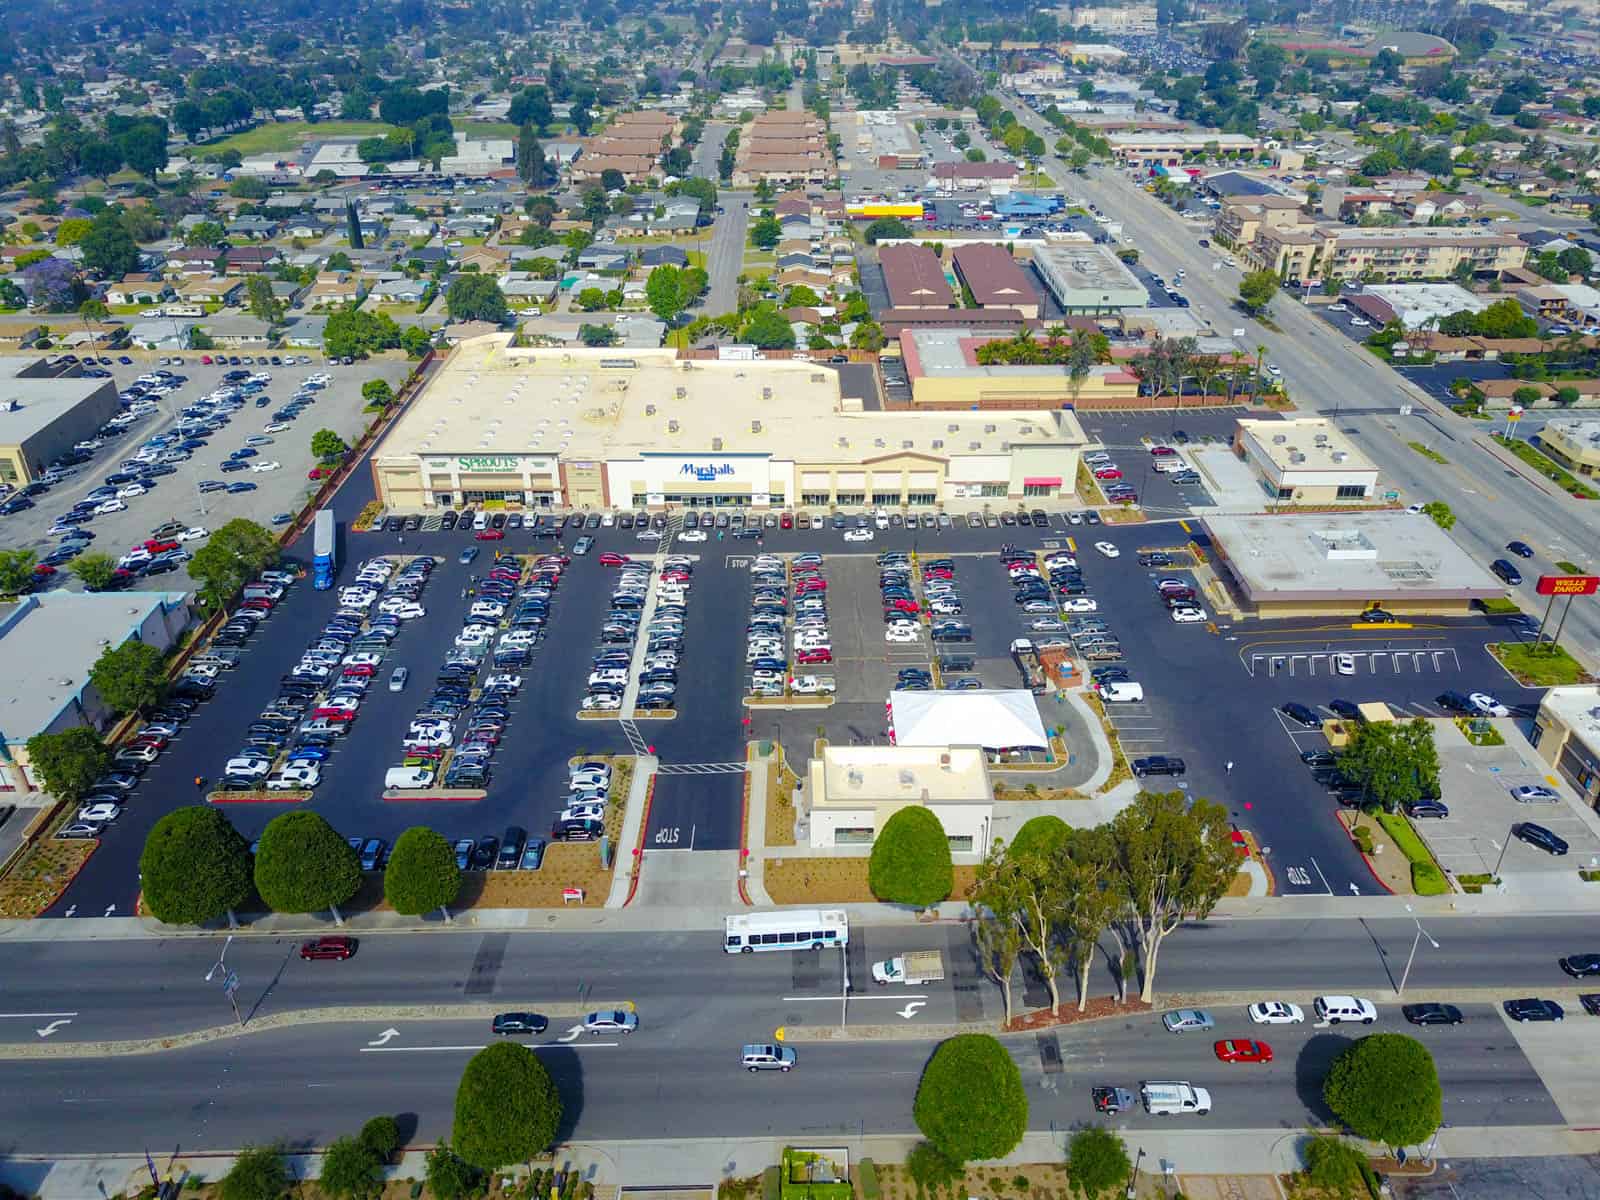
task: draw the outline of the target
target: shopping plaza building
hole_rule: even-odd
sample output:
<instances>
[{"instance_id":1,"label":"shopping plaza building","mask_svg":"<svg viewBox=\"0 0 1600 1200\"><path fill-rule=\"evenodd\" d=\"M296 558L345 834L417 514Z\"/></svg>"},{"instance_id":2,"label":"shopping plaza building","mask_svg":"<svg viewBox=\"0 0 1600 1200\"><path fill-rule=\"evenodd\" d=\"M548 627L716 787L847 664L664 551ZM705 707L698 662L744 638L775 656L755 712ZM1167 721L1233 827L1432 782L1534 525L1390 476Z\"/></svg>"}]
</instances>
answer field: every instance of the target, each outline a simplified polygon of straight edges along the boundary
<instances>
[{"instance_id":1,"label":"shopping plaza building","mask_svg":"<svg viewBox=\"0 0 1600 1200\"><path fill-rule=\"evenodd\" d=\"M467 506L592 509L727 506L766 508L945 508L960 512L1071 496L1086 436L1072 411L959 412L872 411L860 400L843 396L833 368L801 361L681 359L671 350L514 349L508 334L492 334L459 343L385 436L371 459L377 496L391 512L420 512Z\"/></svg>"}]
</instances>

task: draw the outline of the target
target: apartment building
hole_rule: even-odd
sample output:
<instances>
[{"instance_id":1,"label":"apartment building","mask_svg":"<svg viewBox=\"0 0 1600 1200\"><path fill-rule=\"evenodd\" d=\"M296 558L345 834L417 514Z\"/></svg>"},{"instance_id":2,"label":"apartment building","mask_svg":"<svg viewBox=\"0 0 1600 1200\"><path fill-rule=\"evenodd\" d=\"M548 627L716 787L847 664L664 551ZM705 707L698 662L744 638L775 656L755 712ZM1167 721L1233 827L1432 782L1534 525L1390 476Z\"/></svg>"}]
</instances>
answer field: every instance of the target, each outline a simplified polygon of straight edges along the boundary
<instances>
[{"instance_id":1,"label":"apartment building","mask_svg":"<svg viewBox=\"0 0 1600 1200\"><path fill-rule=\"evenodd\" d=\"M1303 221L1279 227L1263 224L1248 246L1237 247L1251 268L1272 270L1287 283L1299 284L1309 279L1394 280L1444 279L1453 276L1463 263L1470 263L1475 277L1496 278L1525 264L1528 247L1517 238L1480 228L1356 228Z\"/></svg>"}]
</instances>

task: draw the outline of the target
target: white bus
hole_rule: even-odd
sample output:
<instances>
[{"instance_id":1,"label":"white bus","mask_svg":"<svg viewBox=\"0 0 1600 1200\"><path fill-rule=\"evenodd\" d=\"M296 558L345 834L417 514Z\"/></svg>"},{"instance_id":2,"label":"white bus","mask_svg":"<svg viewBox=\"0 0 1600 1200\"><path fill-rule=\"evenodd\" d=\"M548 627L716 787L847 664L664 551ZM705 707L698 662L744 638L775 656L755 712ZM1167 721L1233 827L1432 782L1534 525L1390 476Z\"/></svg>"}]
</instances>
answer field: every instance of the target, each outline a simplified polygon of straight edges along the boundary
<instances>
[{"instance_id":1,"label":"white bus","mask_svg":"<svg viewBox=\"0 0 1600 1200\"><path fill-rule=\"evenodd\" d=\"M734 915L726 918L725 953L807 949L818 950L828 947L842 947L848 945L848 920L844 910L794 910Z\"/></svg>"}]
</instances>

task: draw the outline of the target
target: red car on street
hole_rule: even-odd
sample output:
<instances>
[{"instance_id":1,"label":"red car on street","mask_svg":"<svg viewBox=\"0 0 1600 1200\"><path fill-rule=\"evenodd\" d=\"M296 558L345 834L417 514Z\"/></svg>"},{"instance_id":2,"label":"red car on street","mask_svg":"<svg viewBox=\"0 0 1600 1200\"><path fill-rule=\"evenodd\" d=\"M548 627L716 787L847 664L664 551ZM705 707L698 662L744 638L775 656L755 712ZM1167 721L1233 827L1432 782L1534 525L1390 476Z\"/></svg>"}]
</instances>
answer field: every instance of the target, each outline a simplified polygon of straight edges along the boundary
<instances>
[{"instance_id":1,"label":"red car on street","mask_svg":"<svg viewBox=\"0 0 1600 1200\"><path fill-rule=\"evenodd\" d=\"M300 957L304 960L332 959L343 960L351 958L356 951L358 941L355 937L341 936L324 936L305 941L300 948Z\"/></svg>"},{"instance_id":2,"label":"red car on street","mask_svg":"<svg viewBox=\"0 0 1600 1200\"><path fill-rule=\"evenodd\" d=\"M1229 1039L1216 1042L1214 1047L1216 1056L1221 1062L1250 1063L1270 1063L1273 1059L1271 1048L1267 1043L1248 1039Z\"/></svg>"}]
</instances>

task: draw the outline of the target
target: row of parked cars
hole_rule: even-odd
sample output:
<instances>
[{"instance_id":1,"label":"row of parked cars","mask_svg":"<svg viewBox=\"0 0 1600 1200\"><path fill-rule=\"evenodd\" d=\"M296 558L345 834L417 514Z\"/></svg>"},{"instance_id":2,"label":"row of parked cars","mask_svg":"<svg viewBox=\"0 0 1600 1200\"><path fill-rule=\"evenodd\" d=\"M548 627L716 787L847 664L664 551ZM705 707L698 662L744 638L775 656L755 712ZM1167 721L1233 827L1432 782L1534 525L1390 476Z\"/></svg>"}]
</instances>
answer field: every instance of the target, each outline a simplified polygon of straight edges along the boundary
<instances>
[{"instance_id":1,"label":"row of parked cars","mask_svg":"<svg viewBox=\"0 0 1600 1200\"><path fill-rule=\"evenodd\" d=\"M749 674L748 691L757 696L781 696L789 684L785 634L793 600L793 647L796 663L830 664L833 660L826 601L827 584L820 555L809 553L796 556L790 565L777 555L762 554L751 560L751 615L747 624L746 665ZM821 684L813 680L809 690L820 690Z\"/></svg>"},{"instance_id":2,"label":"row of parked cars","mask_svg":"<svg viewBox=\"0 0 1600 1200\"><path fill-rule=\"evenodd\" d=\"M612 770L608 761L595 759L569 765L568 790L552 823L551 838L558 841L595 841L604 834L606 813L611 797Z\"/></svg>"},{"instance_id":3,"label":"row of parked cars","mask_svg":"<svg viewBox=\"0 0 1600 1200\"><path fill-rule=\"evenodd\" d=\"M633 560L625 555L609 552L599 555L599 564L619 570L603 621L582 706L582 711L620 711L628 687L635 650L641 631L647 641L633 710L673 710L688 600L692 588L693 560L680 554L663 557L659 577L650 563ZM653 582L657 590L650 621L640 630Z\"/></svg>"}]
</instances>

